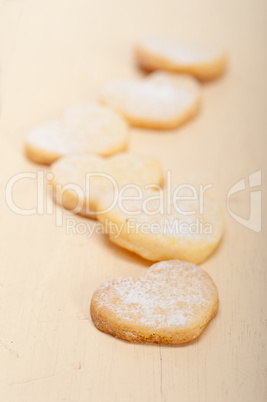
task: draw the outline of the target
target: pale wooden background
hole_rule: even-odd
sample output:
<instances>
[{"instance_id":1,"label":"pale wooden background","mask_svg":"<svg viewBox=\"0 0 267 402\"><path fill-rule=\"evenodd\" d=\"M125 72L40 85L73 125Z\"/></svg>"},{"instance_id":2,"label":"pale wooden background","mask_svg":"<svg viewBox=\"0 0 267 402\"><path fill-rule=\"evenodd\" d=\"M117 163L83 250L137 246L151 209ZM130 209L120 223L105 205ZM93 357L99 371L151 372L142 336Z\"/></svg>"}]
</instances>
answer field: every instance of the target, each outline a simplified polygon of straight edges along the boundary
<instances>
[{"instance_id":1,"label":"pale wooden background","mask_svg":"<svg viewBox=\"0 0 267 402\"><path fill-rule=\"evenodd\" d=\"M267 68L266 45L266 0L209 0L129 1L12 0L0 2L0 58L2 66L1 83L1 209L0 328L1 402L99 401L103 402L162 401L204 402L253 401L262 402L266 400L266 194L266 132L267 125L266 100L266 74ZM118 276L143 274L149 263L110 244L104 236L96 235L89 239L85 236L66 233L67 214L60 228L55 225L55 215L18 216L8 208L4 199L4 189L11 176L22 171L36 172L42 168L27 161L23 154L23 138L31 126L58 115L66 106L79 100L94 99L101 84L111 77L139 76L132 58L132 45L137 37L151 33L159 33L189 39L216 40L227 48L229 53L228 73L220 81L203 86L203 106L199 117L176 132L159 133L133 129L130 148L135 151L154 153L166 169L172 170L174 182L213 184L213 192L224 208L226 229L223 241L216 253L201 266L212 275L219 289L220 299L219 313L197 341L186 346L170 347L135 345L117 340L96 330L89 318L90 298L95 288L104 281ZM262 220L264 224L261 233L256 233L238 224L226 211L226 193L235 182L258 170L262 170ZM20 207L31 208L36 204L36 180L23 180L14 189L14 200ZM233 198L231 207L237 214L249 216L249 191L244 191Z\"/></svg>"}]
</instances>

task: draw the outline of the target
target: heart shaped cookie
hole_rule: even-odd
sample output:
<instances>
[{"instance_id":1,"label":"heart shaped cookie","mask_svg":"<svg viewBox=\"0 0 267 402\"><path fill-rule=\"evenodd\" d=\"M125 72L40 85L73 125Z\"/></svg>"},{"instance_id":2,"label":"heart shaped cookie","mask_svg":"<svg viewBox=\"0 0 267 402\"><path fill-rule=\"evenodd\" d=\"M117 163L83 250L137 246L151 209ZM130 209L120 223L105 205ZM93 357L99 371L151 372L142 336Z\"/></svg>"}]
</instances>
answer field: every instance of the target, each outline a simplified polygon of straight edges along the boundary
<instances>
[{"instance_id":1,"label":"heart shaped cookie","mask_svg":"<svg viewBox=\"0 0 267 402\"><path fill-rule=\"evenodd\" d=\"M127 198L119 199L120 193L115 203L110 194L103 195L97 205L97 218L103 225L104 229L112 242L151 261L158 261L176 259L183 260L198 264L205 260L216 248L221 238L223 231L223 220L220 207L212 200L206 196L202 198L201 194L195 194L196 199L192 199L192 193L182 192L183 188L177 187L172 193L168 189L144 190L141 197L137 198L135 194L129 189Z\"/></svg>"},{"instance_id":2,"label":"heart shaped cookie","mask_svg":"<svg viewBox=\"0 0 267 402\"><path fill-rule=\"evenodd\" d=\"M162 344L177 344L189 342L198 337L216 313L218 308L218 292L216 286L210 276L199 267L185 261L172 260L154 264L150 267L145 275L139 278L128 277L115 279L104 283L94 292L91 302L91 317L96 327L100 330L119 338L133 342L155 343Z\"/></svg>"},{"instance_id":3,"label":"heart shaped cookie","mask_svg":"<svg viewBox=\"0 0 267 402\"><path fill-rule=\"evenodd\" d=\"M145 38L137 44L135 53L137 61L141 67L149 71L158 70L164 70L179 73L191 74L200 80L210 80L216 78L222 74L225 69L226 63L226 56L224 51L217 46L211 45L200 45L181 42L165 38Z\"/></svg>"},{"instance_id":4,"label":"heart shaped cookie","mask_svg":"<svg viewBox=\"0 0 267 402\"><path fill-rule=\"evenodd\" d=\"M101 100L112 107L121 112L131 125L146 128L165 129L169 129L177 127L195 115L198 111L200 99L200 89L199 85L192 77L183 75L179 76L170 73L162 72L156 72L141 80L119 80L110 82L102 89Z\"/></svg>"},{"instance_id":5,"label":"heart shaped cookie","mask_svg":"<svg viewBox=\"0 0 267 402\"><path fill-rule=\"evenodd\" d=\"M121 153L110 157L105 158L95 155L81 154L67 155L51 165L52 181L55 191L55 199L57 203L72 211L87 217L94 217L97 205L100 199L106 192L113 193L125 186L129 185L138 187L141 191L144 186L153 184L160 185L163 180L163 172L160 164L157 159L151 156L145 156L128 153Z\"/></svg>"},{"instance_id":6,"label":"heart shaped cookie","mask_svg":"<svg viewBox=\"0 0 267 402\"><path fill-rule=\"evenodd\" d=\"M93 102L88 104L74 106L68 109L62 118L51 122L30 131L26 139L25 148L27 156L34 162L49 165L64 155L72 153L90 153L106 156L125 150L128 140L128 127L123 117L105 106Z\"/></svg>"}]
</instances>

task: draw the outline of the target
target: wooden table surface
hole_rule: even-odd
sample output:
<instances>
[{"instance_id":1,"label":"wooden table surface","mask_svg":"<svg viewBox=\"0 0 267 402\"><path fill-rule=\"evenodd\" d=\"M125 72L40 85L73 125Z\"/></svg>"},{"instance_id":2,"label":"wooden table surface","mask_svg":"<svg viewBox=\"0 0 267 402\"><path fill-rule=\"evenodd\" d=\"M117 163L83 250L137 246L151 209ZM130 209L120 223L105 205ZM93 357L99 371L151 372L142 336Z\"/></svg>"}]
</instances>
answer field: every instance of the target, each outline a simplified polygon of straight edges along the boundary
<instances>
[{"instance_id":1,"label":"wooden table surface","mask_svg":"<svg viewBox=\"0 0 267 402\"><path fill-rule=\"evenodd\" d=\"M0 120L1 144L1 191L0 342L0 390L1 402L81 402L94 401L123 402L164 401L201 402L266 401L266 255L266 153L267 103L266 0L207 0L129 1L12 0L0 2L1 115ZM176 131L160 132L132 129L129 149L137 152L154 154L172 174L173 183L212 184L211 194L223 205L225 220L225 235L218 249L202 266L213 278L219 289L220 307L217 315L196 342L178 347L136 345L121 341L98 331L91 322L89 312L90 299L96 287L104 281L120 276L138 276L145 272L150 263L111 244L104 235L95 234L90 238L78 232L79 222L93 227L95 222L64 213L60 223L60 210L50 211L53 205L46 187L42 188L41 178L48 170L29 162L23 154L23 140L28 129L37 124L57 116L69 105L76 102L94 99L102 84L111 78L141 76L133 61L132 50L135 39L148 34L158 34L191 40L215 41L225 46L229 56L228 70L222 79L203 86L203 101L200 114L191 122ZM233 195L229 206L233 216L227 210L227 194L234 184L244 179L247 188ZM262 183L257 187L249 189L249 175L256 172ZM259 194L254 191L262 191L262 212L255 200ZM68 227L71 218L75 220L76 233ZM24 210L38 207L38 211L27 216ZM237 215L245 219L239 224ZM260 211L262 226L259 230Z\"/></svg>"}]
</instances>

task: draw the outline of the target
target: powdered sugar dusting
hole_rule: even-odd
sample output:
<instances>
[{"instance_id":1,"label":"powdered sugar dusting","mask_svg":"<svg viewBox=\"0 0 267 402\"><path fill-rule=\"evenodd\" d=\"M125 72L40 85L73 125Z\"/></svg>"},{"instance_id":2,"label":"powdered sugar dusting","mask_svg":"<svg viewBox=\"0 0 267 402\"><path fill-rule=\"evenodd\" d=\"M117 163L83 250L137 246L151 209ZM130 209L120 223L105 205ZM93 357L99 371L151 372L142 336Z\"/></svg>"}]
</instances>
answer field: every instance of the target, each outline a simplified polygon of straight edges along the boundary
<instances>
[{"instance_id":1,"label":"powdered sugar dusting","mask_svg":"<svg viewBox=\"0 0 267 402\"><path fill-rule=\"evenodd\" d=\"M193 65L197 63L202 63L211 62L222 55L222 50L214 45L201 45L186 43L181 42L166 38L146 38L141 40L139 46L155 54L163 56L180 65Z\"/></svg>"},{"instance_id":2,"label":"powdered sugar dusting","mask_svg":"<svg viewBox=\"0 0 267 402\"><path fill-rule=\"evenodd\" d=\"M106 282L98 288L94 296L94 303L97 303L97 308L103 307L119 320L128 322L132 322L157 329L176 327L182 327L186 328L192 326L195 320L206 314L214 302L214 296L217 292L216 287L208 274L204 272L201 268L189 263L175 260L161 262L153 265L147 272L145 276L138 278L119 278L113 281Z\"/></svg>"},{"instance_id":3,"label":"powdered sugar dusting","mask_svg":"<svg viewBox=\"0 0 267 402\"><path fill-rule=\"evenodd\" d=\"M175 77L171 74L163 72L155 72L145 79L141 81L135 80L119 80L108 83L103 90L102 94L102 98L106 103L119 110L131 116L138 118L156 120L168 120L173 119L182 114L193 104L199 99L199 87L193 78L184 76L180 77Z\"/></svg>"},{"instance_id":4,"label":"powdered sugar dusting","mask_svg":"<svg viewBox=\"0 0 267 402\"><path fill-rule=\"evenodd\" d=\"M155 157L138 155L126 152L128 153L122 153L106 158L95 155L83 154L73 154L65 156L57 161L52 165L52 169L56 182L64 186L74 182L82 188L85 197L90 197L89 192L94 192L101 193L109 191L114 191L114 186L105 175L112 178L119 187L129 183L141 186L153 183L160 184L162 180L163 174L161 166ZM97 175L90 178L90 189L86 183L86 174L91 173L98 173L101 172L104 176Z\"/></svg>"},{"instance_id":5,"label":"powdered sugar dusting","mask_svg":"<svg viewBox=\"0 0 267 402\"><path fill-rule=\"evenodd\" d=\"M26 142L35 147L51 152L57 153L63 155L70 153L81 152L94 153L102 155L108 154L114 150L119 151L125 148L128 135L127 125L121 116L104 106L92 102L85 105L78 105L68 109L65 114L61 119L50 122L44 125L31 130L27 137Z\"/></svg>"},{"instance_id":6,"label":"powdered sugar dusting","mask_svg":"<svg viewBox=\"0 0 267 402\"><path fill-rule=\"evenodd\" d=\"M175 251L176 247L181 248L191 248L193 243L201 245L208 244L216 244L222 236L223 226L223 221L219 205L211 199L206 196L204 204L202 207L200 200L181 199L174 205L173 199L168 197L167 191L155 190L150 189L143 192L142 199L136 199L130 198L132 191L130 190L124 194L129 196L129 200L123 200L123 210L117 202L113 209L108 211L104 216L115 224L125 224L125 232L127 237L132 244L136 241L136 236L132 236L141 225L147 224L146 234L155 240L151 243L151 247L155 247L154 241L163 248L166 237L171 237L173 241L170 247L171 251ZM98 210L103 211L110 205L113 199L113 194L107 194L101 198L98 206ZM157 225L160 229L153 233L153 224ZM134 223L130 221L127 227L127 222L134 218ZM98 219L101 220L101 214ZM137 232L142 235L141 231ZM175 258L174 254L171 258Z\"/></svg>"}]
</instances>

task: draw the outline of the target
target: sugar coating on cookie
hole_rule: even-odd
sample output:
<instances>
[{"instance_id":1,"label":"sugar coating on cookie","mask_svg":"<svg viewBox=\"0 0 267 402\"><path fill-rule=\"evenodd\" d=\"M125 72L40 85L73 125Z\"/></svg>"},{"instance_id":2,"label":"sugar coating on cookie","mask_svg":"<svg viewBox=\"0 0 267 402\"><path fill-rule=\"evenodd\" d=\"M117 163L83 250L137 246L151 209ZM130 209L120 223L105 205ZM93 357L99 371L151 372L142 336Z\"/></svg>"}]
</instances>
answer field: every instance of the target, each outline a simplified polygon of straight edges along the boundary
<instances>
[{"instance_id":1,"label":"sugar coating on cookie","mask_svg":"<svg viewBox=\"0 0 267 402\"><path fill-rule=\"evenodd\" d=\"M154 264L150 267L145 275L138 278L129 277L119 278L103 283L95 292L91 301L91 317L96 327L100 330L119 338L133 342L168 344L177 344L189 342L199 336L205 327L217 312L219 301L217 288L210 276L199 267L185 261L171 260Z\"/></svg>"},{"instance_id":2,"label":"sugar coating on cookie","mask_svg":"<svg viewBox=\"0 0 267 402\"><path fill-rule=\"evenodd\" d=\"M65 114L61 119L53 121L31 130L26 139L25 147L28 157L35 162L49 165L64 155L71 153L91 153L106 156L125 150L128 140L128 126L122 116L105 106L93 102L91 103L74 106L66 110Z\"/></svg>"},{"instance_id":3,"label":"sugar coating on cookie","mask_svg":"<svg viewBox=\"0 0 267 402\"><path fill-rule=\"evenodd\" d=\"M126 199L119 199L120 195L115 204L108 193L102 197L97 206L97 218L102 224L111 241L120 246L139 255L148 260L157 261L172 259L180 259L195 263L199 263L205 260L216 248L222 236L223 230L223 220L220 208L217 203L209 198L191 200L184 197L177 199L174 194L170 194L166 191L149 189L143 192L142 196L138 198L134 197L130 190Z\"/></svg>"},{"instance_id":4,"label":"sugar coating on cookie","mask_svg":"<svg viewBox=\"0 0 267 402\"><path fill-rule=\"evenodd\" d=\"M201 80L208 80L213 79L222 74L226 66L226 55L223 49L215 45L204 45L192 44L165 38L144 38L137 43L135 53L136 59L140 66L148 70L163 70L181 73L191 74Z\"/></svg>"},{"instance_id":5,"label":"sugar coating on cookie","mask_svg":"<svg viewBox=\"0 0 267 402\"><path fill-rule=\"evenodd\" d=\"M177 127L194 116L198 111L200 99L200 89L199 85L192 77L184 75L178 76L174 74L163 72L154 72L144 79L126 80L117 80L109 82L103 89L101 93L100 99L104 102L122 113L131 125L147 128L164 129L168 129Z\"/></svg>"},{"instance_id":6,"label":"sugar coating on cookie","mask_svg":"<svg viewBox=\"0 0 267 402\"><path fill-rule=\"evenodd\" d=\"M51 165L52 181L55 191L55 197L56 201L67 209L88 217L94 217L97 203L106 192L114 193L126 185L137 186L142 189L146 185L161 185L163 178L163 173L162 168L159 162L155 157L147 155L139 155L131 153L119 153L119 154L106 158L95 155L81 154L73 154L63 157Z\"/></svg>"}]
</instances>

